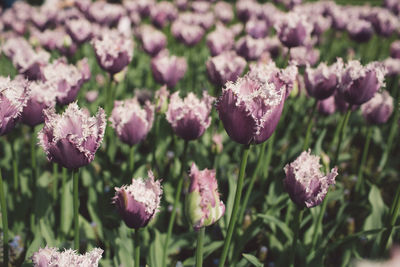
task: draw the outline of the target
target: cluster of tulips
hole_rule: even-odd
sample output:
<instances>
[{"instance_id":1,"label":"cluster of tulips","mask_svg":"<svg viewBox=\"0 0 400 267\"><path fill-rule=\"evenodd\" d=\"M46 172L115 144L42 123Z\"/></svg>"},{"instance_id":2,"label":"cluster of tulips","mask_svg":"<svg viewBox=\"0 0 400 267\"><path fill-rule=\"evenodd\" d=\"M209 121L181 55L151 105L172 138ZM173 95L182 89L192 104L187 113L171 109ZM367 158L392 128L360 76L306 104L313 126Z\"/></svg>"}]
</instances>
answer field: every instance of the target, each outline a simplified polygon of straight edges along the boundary
<instances>
[{"instance_id":1,"label":"cluster of tulips","mask_svg":"<svg viewBox=\"0 0 400 267\"><path fill-rule=\"evenodd\" d=\"M283 157L282 179L278 179L292 201L285 209L286 223L269 215L260 215L266 222L279 227L289 238L287 249L281 248L280 266L317 266L321 263L313 262L318 247L324 240L323 220L328 208L328 197L347 162L341 155L351 116L359 107L368 127L360 161L357 165L354 200L367 199L375 188L364 176L375 125L385 124L392 118L379 166L372 165L380 171L386 168L396 142L399 114L400 41L393 41L388 52L391 58L372 62L380 53L358 60L353 49L349 49L346 55L331 57L329 42L338 36L348 35L348 43L368 52L372 38L392 38L400 34L400 3L395 0L387 0L384 7L356 6L340 6L330 1L303 3L298 0L283 0L262 4L252 0L240 0L236 3L180 0L157 2L153 0L127 0L120 4L86 0L48 0L41 6L32 6L20 0L0 13L0 46L4 61L11 63L5 76L0 76L0 135L5 137L4 142L12 142L19 122L30 127L31 156L29 185L34 193L43 169L53 166L53 174L50 178L55 202L59 193L66 191L66 180L59 186L57 177L71 173L73 196L70 203L61 202L61 210L73 207L73 230L63 229L60 234L65 244L36 243L31 234L38 226L43 232L42 219L36 218L33 210L26 221L26 241L36 245L13 258L7 215L9 194L21 194L19 164L23 164L11 143L13 168L4 186L0 168L0 192L3 250L2 266L18 265L25 261L38 266L99 266L104 251L108 258L119 253L104 240L100 240L92 251L82 254L82 217L86 210L80 178L86 165L94 165L96 180L122 173L115 164L107 170L101 163L115 162L121 152L115 151L117 139L129 148L123 158L125 168L118 184L108 184L116 189L108 202L115 207L126 226L134 230L132 243L134 247L129 264L139 267L147 263L148 244L141 240L148 240L147 228L156 228L157 212L166 213L162 217L166 230L161 243L157 262L163 267L172 264L170 245L180 240L172 233L181 214L197 234L197 241L190 265L203 266L203 258L213 253L218 267L274 264L267 259L265 245L259 257L246 253L242 254L245 244L238 244L239 237L243 235L240 225L248 220L248 204L252 194L258 191L265 195L270 190L264 182L264 188L255 188L264 168L269 168L279 136L274 132L291 120L293 103L305 100L302 113L307 115L304 129L296 129L298 136L304 136L295 155ZM378 256L384 256L398 235L396 225L400 207L400 186L391 200L391 208L387 218L378 230L359 235L376 234L375 250ZM316 130L315 121L332 115L337 111L343 113L332 138L336 150L324 152L311 150ZM219 160L227 145L240 149L241 161L235 162L237 178L226 202L218 187L219 176L227 176ZM149 58L145 67L159 85L147 90L136 89L132 98L116 93L121 89L128 93L129 76L141 63L135 54L146 54ZM161 127L166 121L174 133L173 143L183 144L158 158L157 147L163 145ZM205 249L203 244L208 241L205 228L214 224L223 240L217 247ZM199 68L207 75L209 88L194 90ZM300 237L311 224L302 219L308 213L315 217L309 240L306 245ZM177 42L190 50L186 57L174 55L177 51L167 48L170 42ZM205 155L214 159L193 162L190 145L198 151L206 149ZM210 55L206 62L200 62L195 51L205 44ZM146 158L143 166L149 174L146 179L136 176L139 158ZM43 150L50 164L38 166L39 147ZM84 105L101 105L94 117ZM397 251L387 266L396 266L399 256ZM246 169L248 158L256 162L253 171ZM172 191L173 198L163 198L163 188ZM368 261L357 261L356 266L374 266ZM108 194L106 189L96 189L97 194ZM103 159L100 164L95 161L96 152ZM82 89L94 86L82 97ZM149 149L137 149L146 142ZM73 231L73 246L68 234ZM304 258L304 253L311 255L311 260ZM190 166L189 181L185 176ZM107 264L122 264L111 260ZM246 181L249 171L254 174ZM59 224L66 224L62 216ZM255 159L250 156L259 151ZM149 79L145 72L142 79ZM318 50L324 44L325 51ZM181 204L182 194L186 200ZM32 194L31 201L38 197Z\"/></svg>"}]
</instances>

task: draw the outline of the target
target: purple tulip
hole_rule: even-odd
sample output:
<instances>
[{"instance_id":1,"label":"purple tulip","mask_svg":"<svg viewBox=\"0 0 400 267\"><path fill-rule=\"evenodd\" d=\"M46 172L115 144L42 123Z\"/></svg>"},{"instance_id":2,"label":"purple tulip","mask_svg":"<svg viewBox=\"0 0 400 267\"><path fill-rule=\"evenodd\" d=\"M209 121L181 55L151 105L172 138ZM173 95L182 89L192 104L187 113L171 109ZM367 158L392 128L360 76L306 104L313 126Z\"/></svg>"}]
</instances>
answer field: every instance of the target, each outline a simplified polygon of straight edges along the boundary
<instances>
[{"instance_id":1,"label":"purple tulip","mask_svg":"<svg viewBox=\"0 0 400 267\"><path fill-rule=\"evenodd\" d=\"M126 100L122 101L115 101L111 116L109 119L112 124L112 126L115 130L118 137L121 141L131 146L137 144L145 139L153 124L154 116L154 106L147 101L143 109L136 98Z\"/></svg>"},{"instance_id":2,"label":"purple tulip","mask_svg":"<svg viewBox=\"0 0 400 267\"><path fill-rule=\"evenodd\" d=\"M377 62L371 62L366 66L362 66L359 61L349 61L346 65L341 76L341 82L338 88L338 92L341 98L350 104L355 105L360 105L366 102L371 99L378 90L378 89L384 85L384 78L386 71L382 64Z\"/></svg>"},{"instance_id":3,"label":"purple tulip","mask_svg":"<svg viewBox=\"0 0 400 267\"><path fill-rule=\"evenodd\" d=\"M134 1L137 3L140 15L142 16L140 17L146 17L150 15L150 10L152 10L156 5L156 1L154 0L136 0L138 1Z\"/></svg>"},{"instance_id":4,"label":"purple tulip","mask_svg":"<svg viewBox=\"0 0 400 267\"><path fill-rule=\"evenodd\" d=\"M103 109L99 108L97 115L91 118L88 113L80 109L75 102L70 104L62 115L56 114L54 109L48 109L44 111L45 121L43 129L39 132L38 136L39 142L46 154L49 161L57 163L66 168L71 169L76 169L86 165L93 161L95 154L103 139L106 123L105 113Z\"/></svg>"},{"instance_id":5,"label":"purple tulip","mask_svg":"<svg viewBox=\"0 0 400 267\"><path fill-rule=\"evenodd\" d=\"M385 67L387 71L387 75L393 77L399 74L400 74L400 59L398 58L390 58L392 57L388 58L383 61L382 62Z\"/></svg>"},{"instance_id":6,"label":"purple tulip","mask_svg":"<svg viewBox=\"0 0 400 267\"><path fill-rule=\"evenodd\" d=\"M13 56L12 60L14 65L20 73L26 76L30 80L37 80L42 78L42 68L48 64L50 57L48 53L42 50L37 52L31 48L24 50L16 50L16 52Z\"/></svg>"},{"instance_id":7,"label":"purple tulip","mask_svg":"<svg viewBox=\"0 0 400 267\"><path fill-rule=\"evenodd\" d=\"M400 59L400 40L396 41L395 41L391 44L390 49L390 55L392 58L396 58Z\"/></svg>"},{"instance_id":8,"label":"purple tulip","mask_svg":"<svg viewBox=\"0 0 400 267\"><path fill-rule=\"evenodd\" d=\"M176 84L185 74L187 69L187 65L186 61L184 57L170 56L168 50L162 51L155 57L151 60L151 67L154 79L159 83L163 85L167 85L169 88L173 88Z\"/></svg>"},{"instance_id":9,"label":"purple tulip","mask_svg":"<svg viewBox=\"0 0 400 267\"><path fill-rule=\"evenodd\" d=\"M56 88L57 92L57 102L63 105L69 104L75 100L83 82L84 78L81 71L73 65L68 65L64 59L59 59L50 64L43 68L43 80L49 83Z\"/></svg>"},{"instance_id":10,"label":"purple tulip","mask_svg":"<svg viewBox=\"0 0 400 267\"><path fill-rule=\"evenodd\" d=\"M243 24L241 23L237 23L232 25L229 27L229 29L233 34L236 37L241 34L244 28Z\"/></svg>"},{"instance_id":11,"label":"purple tulip","mask_svg":"<svg viewBox=\"0 0 400 267\"><path fill-rule=\"evenodd\" d=\"M265 51L269 53L270 57L274 58L278 57L283 49L283 47L281 43L277 37L275 36L273 37L267 37L264 39L265 43Z\"/></svg>"},{"instance_id":12,"label":"purple tulip","mask_svg":"<svg viewBox=\"0 0 400 267\"><path fill-rule=\"evenodd\" d=\"M338 6L335 5L331 6L329 11L332 19L332 27L336 30L340 31L344 31L349 23L352 23L352 20L351 20L349 15L343 7L339 7L339 6Z\"/></svg>"},{"instance_id":13,"label":"purple tulip","mask_svg":"<svg viewBox=\"0 0 400 267\"><path fill-rule=\"evenodd\" d=\"M35 267L61 266L80 267L78 266L93 267L97 267L100 260L102 256L103 250L99 248L94 248L93 250L82 255L77 254L77 252L71 249L65 250L59 253L57 248L51 248L46 246L45 248L40 248L38 252L33 253L32 260Z\"/></svg>"},{"instance_id":14,"label":"purple tulip","mask_svg":"<svg viewBox=\"0 0 400 267\"><path fill-rule=\"evenodd\" d=\"M385 0L384 2L384 6L390 10L395 14L398 15L400 12L400 2L397 1L399 0Z\"/></svg>"},{"instance_id":15,"label":"purple tulip","mask_svg":"<svg viewBox=\"0 0 400 267\"><path fill-rule=\"evenodd\" d=\"M191 3L191 7L192 11L196 13L200 13L202 14L206 13L210 11L211 5L210 3L206 1L201 0L199 1L194 1Z\"/></svg>"},{"instance_id":16,"label":"purple tulip","mask_svg":"<svg viewBox=\"0 0 400 267\"><path fill-rule=\"evenodd\" d=\"M159 211L162 192L162 188L159 180L155 181L153 174L150 170L148 173L148 179L145 180L141 178L132 179L132 184L123 186L119 188L115 188L116 192L113 201L122 218L127 226L131 228L138 229L146 226L149 222Z\"/></svg>"},{"instance_id":17,"label":"purple tulip","mask_svg":"<svg viewBox=\"0 0 400 267\"><path fill-rule=\"evenodd\" d=\"M293 63L294 64L300 66L315 65L318 61L320 57L320 53L319 50L310 46L298 46L300 47L295 47L290 49L290 59Z\"/></svg>"},{"instance_id":18,"label":"purple tulip","mask_svg":"<svg viewBox=\"0 0 400 267\"><path fill-rule=\"evenodd\" d=\"M338 61L338 63L330 66L328 66L324 63L320 63L316 69L311 69L308 65L304 74L304 79L307 91L310 96L314 97L318 100L322 100L332 96L336 89L338 85L340 77L338 74L342 71L343 65L342 61Z\"/></svg>"},{"instance_id":19,"label":"purple tulip","mask_svg":"<svg viewBox=\"0 0 400 267\"><path fill-rule=\"evenodd\" d=\"M238 40L235 47L236 47L236 52L241 56L242 56L248 60L255 60L259 59L261 55L266 48L266 43L264 39L255 39L250 36L244 36Z\"/></svg>"},{"instance_id":20,"label":"purple tulip","mask_svg":"<svg viewBox=\"0 0 400 267\"><path fill-rule=\"evenodd\" d=\"M333 114L336 110L335 102L335 98L334 95L331 96L323 100L318 101L318 103L317 108L319 113L323 115L329 115Z\"/></svg>"},{"instance_id":21,"label":"purple tulip","mask_svg":"<svg viewBox=\"0 0 400 267\"><path fill-rule=\"evenodd\" d=\"M31 15L31 20L34 25L41 31L42 31L48 27L48 26L54 22L57 14L58 8L53 5L44 5L37 9L33 9L33 11Z\"/></svg>"},{"instance_id":22,"label":"purple tulip","mask_svg":"<svg viewBox=\"0 0 400 267\"><path fill-rule=\"evenodd\" d=\"M235 43L234 36L234 35L231 30L220 24L217 24L216 29L212 32L207 35L206 43L209 49L212 56L216 56L220 54L224 51L227 51L232 49Z\"/></svg>"},{"instance_id":23,"label":"purple tulip","mask_svg":"<svg viewBox=\"0 0 400 267\"><path fill-rule=\"evenodd\" d=\"M365 42L369 41L374 33L374 31L372 25L369 21L358 19L354 19L352 20L347 25L347 30L349 34L350 38L357 42Z\"/></svg>"},{"instance_id":24,"label":"purple tulip","mask_svg":"<svg viewBox=\"0 0 400 267\"><path fill-rule=\"evenodd\" d=\"M123 16L119 21L117 27L118 32L119 32L124 36L127 38L131 38L133 32L132 28L132 24L131 19L127 16Z\"/></svg>"},{"instance_id":25,"label":"purple tulip","mask_svg":"<svg viewBox=\"0 0 400 267\"><path fill-rule=\"evenodd\" d=\"M99 92L95 90L90 90L92 91L88 91L85 95L85 98L87 102L92 103L97 100L99 93Z\"/></svg>"},{"instance_id":26,"label":"purple tulip","mask_svg":"<svg viewBox=\"0 0 400 267\"><path fill-rule=\"evenodd\" d=\"M218 183L217 183L215 170L211 170L205 169L200 171L194 162L192 164L190 174L190 180L191 180L188 193L185 200L185 209L186 215L190 223L196 231L197 231L204 227L212 225L220 219L225 214L225 206L220 197L218 190Z\"/></svg>"},{"instance_id":27,"label":"purple tulip","mask_svg":"<svg viewBox=\"0 0 400 267\"><path fill-rule=\"evenodd\" d=\"M188 7L188 0L174 0L174 3L177 8L181 11L185 11Z\"/></svg>"},{"instance_id":28,"label":"purple tulip","mask_svg":"<svg viewBox=\"0 0 400 267\"><path fill-rule=\"evenodd\" d=\"M378 34L384 37L388 37L392 35L396 30L399 26L398 18L390 12L387 10L379 8L373 8L369 13L369 14L366 19L371 22L377 34Z\"/></svg>"},{"instance_id":29,"label":"purple tulip","mask_svg":"<svg viewBox=\"0 0 400 267\"><path fill-rule=\"evenodd\" d=\"M306 44L310 38L311 33L313 29L312 25L307 21L305 16L299 14L294 12L290 12L281 16L280 16L278 20L275 25L275 28L277 32L278 37L282 44L289 48L295 47L302 46Z\"/></svg>"},{"instance_id":30,"label":"purple tulip","mask_svg":"<svg viewBox=\"0 0 400 267\"><path fill-rule=\"evenodd\" d=\"M258 19L254 17L247 21L245 28L246 33L256 39L258 39L266 37L268 34L268 26L266 21L261 19Z\"/></svg>"},{"instance_id":31,"label":"purple tulip","mask_svg":"<svg viewBox=\"0 0 400 267\"><path fill-rule=\"evenodd\" d=\"M214 25L214 20L215 20L214 16L212 12L208 12L203 14L197 13L187 12L183 12L185 13L180 13L178 18L177 19L177 20L187 24L201 26L204 30L208 30L210 27Z\"/></svg>"},{"instance_id":32,"label":"purple tulip","mask_svg":"<svg viewBox=\"0 0 400 267\"><path fill-rule=\"evenodd\" d=\"M382 124L386 123L389 119L393 111L393 99L387 91L383 91L382 93L376 93L374 97L367 102L361 105L361 109L363 117L365 118L368 123L373 124Z\"/></svg>"},{"instance_id":33,"label":"purple tulip","mask_svg":"<svg viewBox=\"0 0 400 267\"><path fill-rule=\"evenodd\" d=\"M113 26L117 24L120 18L124 15L125 15L125 10L122 6L122 5L115 4L111 4L106 2L100 1L96 1L91 4L88 10L87 14L91 20L92 20L102 25Z\"/></svg>"},{"instance_id":34,"label":"purple tulip","mask_svg":"<svg viewBox=\"0 0 400 267\"><path fill-rule=\"evenodd\" d=\"M150 14L151 20L154 25L159 28L164 28L167 24L167 23L172 21L176 19L178 14L178 12L174 5L170 2L165 1L161 1L156 4L151 10Z\"/></svg>"},{"instance_id":35,"label":"purple tulip","mask_svg":"<svg viewBox=\"0 0 400 267\"><path fill-rule=\"evenodd\" d=\"M101 67L112 75L113 75L119 72L129 64L132 59L133 55L133 43L131 38L127 38L122 35L117 31L113 30L108 30L110 31L105 31L102 35L92 40L92 44L96 53L96 57L98 62Z\"/></svg>"},{"instance_id":36,"label":"purple tulip","mask_svg":"<svg viewBox=\"0 0 400 267\"><path fill-rule=\"evenodd\" d=\"M165 34L151 26L146 25L142 25L139 32L139 37L142 43L142 44L144 51L152 56L155 56L166 47L167 41Z\"/></svg>"},{"instance_id":37,"label":"purple tulip","mask_svg":"<svg viewBox=\"0 0 400 267\"><path fill-rule=\"evenodd\" d=\"M207 72L210 79L215 85L219 87L224 85L228 81L235 82L237 79L243 72L246 66L246 60L238 55L233 51L227 51L215 57L209 59L206 64L207 68Z\"/></svg>"},{"instance_id":38,"label":"purple tulip","mask_svg":"<svg viewBox=\"0 0 400 267\"><path fill-rule=\"evenodd\" d=\"M179 91L172 94L170 98L170 102L166 114L166 118L177 135L187 141L196 139L200 137L210 125L211 121L210 112L211 114L212 104L214 101L214 97L210 96L206 91L203 91L203 98L199 99L196 95L191 92L182 100L179 96Z\"/></svg>"},{"instance_id":39,"label":"purple tulip","mask_svg":"<svg viewBox=\"0 0 400 267\"><path fill-rule=\"evenodd\" d=\"M44 122L43 110L54 107L56 103L56 99L57 93L56 88L51 84L47 82L38 81L36 82L32 82L29 84L30 94L27 104L24 108L21 115L22 122L32 127Z\"/></svg>"},{"instance_id":40,"label":"purple tulip","mask_svg":"<svg viewBox=\"0 0 400 267\"><path fill-rule=\"evenodd\" d=\"M258 16L262 10L261 6L257 1L253 0L240 0L236 2L236 10L238 18L242 21L247 21L250 17L254 16Z\"/></svg>"},{"instance_id":41,"label":"purple tulip","mask_svg":"<svg viewBox=\"0 0 400 267\"><path fill-rule=\"evenodd\" d=\"M331 172L325 175L321 172L320 157L316 156L310 154L310 150L301 153L301 155L293 162L286 165L284 169L286 176L284 180L284 185L289 194L289 195L293 202L302 207L310 208L321 204L325 197L330 186L335 184L335 179L338 174L336 167L331 170Z\"/></svg>"},{"instance_id":42,"label":"purple tulip","mask_svg":"<svg viewBox=\"0 0 400 267\"><path fill-rule=\"evenodd\" d=\"M87 82L88 81L91 79L91 72L88 60L85 56L85 58L83 58L77 62L77 67L80 71L82 75L83 82Z\"/></svg>"},{"instance_id":43,"label":"purple tulip","mask_svg":"<svg viewBox=\"0 0 400 267\"><path fill-rule=\"evenodd\" d=\"M217 19L224 23L228 23L233 20L234 15L233 11L232 6L230 3L222 1L218 1L215 5L214 8L214 12Z\"/></svg>"},{"instance_id":44,"label":"purple tulip","mask_svg":"<svg viewBox=\"0 0 400 267\"><path fill-rule=\"evenodd\" d=\"M14 128L20 117L21 112L26 105L29 98L29 92L30 94L27 81L13 80L9 78L0 77L0 136L4 135L8 133Z\"/></svg>"},{"instance_id":45,"label":"purple tulip","mask_svg":"<svg viewBox=\"0 0 400 267\"><path fill-rule=\"evenodd\" d=\"M78 1L74 1L74 4L79 10L80 11L85 14L87 14L88 11L92 3L92 1L90 0L80 0Z\"/></svg>"},{"instance_id":46,"label":"purple tulip","mask_svg":"<svg viewBox=\"0 0 400 267\"><path fill-rule=\"evenodd\" d=\"M216 106L220 117L229 136L238 143L247 145L253 143L257 144L265 141L272 135L279 121L286 95L292 88L294 79L294 75L290 75L294 69L279 70L273 63L266 65L252 66L250 72L243 77L238 79L235 83L231 82L227 82L221 96L219 98Z\"/></svg>"},{"instance_id":47,"label":"purple tulip","mask_svg":"<svg viewBox=\"0 0 400 267\"><path fill-rule=\"evenodd\" d=\"M200 42L205 33L205 32L202 27L201 27L197 25L190 25L178 20L177 20L172 24L171 29L171 31L174 37L188 46L193 46Z\"/></svg>"},{"instance_id":48,"label":"purple tulip","mask_svg":"<svg viewBox=\"0 0 400 267\"><path fill-rule=\"evenodd\" d=\"M66 22L66 30L74 42L80 45L88 41L92 38L92 26L90 22L85 19L73 19L75 20L70 20Z\"/></svg>"}]
</instances>

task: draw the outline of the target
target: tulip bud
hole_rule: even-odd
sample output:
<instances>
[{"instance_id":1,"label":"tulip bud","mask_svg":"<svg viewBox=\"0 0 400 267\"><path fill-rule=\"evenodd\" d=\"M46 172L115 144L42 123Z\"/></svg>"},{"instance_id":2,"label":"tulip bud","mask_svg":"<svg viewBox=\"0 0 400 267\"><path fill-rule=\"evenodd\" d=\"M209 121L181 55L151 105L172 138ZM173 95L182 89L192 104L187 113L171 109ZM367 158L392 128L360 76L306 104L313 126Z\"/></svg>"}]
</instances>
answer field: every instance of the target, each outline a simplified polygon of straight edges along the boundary
<instances>
[{"instance_id":1,"label":"tulip bud","mask_svg":"<svg viewBox=\"0 0 400 267\"><path fill-rule=\"evenodd\" d=\"M155 181L154 179L153 172L149 171L147 180L140 178L132 179L132 184L123 186L119 188L115 187L116 193L113 199L113 202L125 223L128 227L136 229L146 226L149 222L159 211L160 202L162 193L162 188L159 180Z\"/></svg>"},{"instance_id":2,"label":"tulip bud","mask_svg":"<svg viewBox=\"0 0 400 267\"><path fill-rule=\"evenodd\" d=\"M361 107L362 114L369 124L381 124L386 123L389 119L393 111L393 99L387 91L383 91L382 93L377 92L372 99L365 103Z\"/></svg>"},{"instance_id":3,"label":"tulip bud","mask_svg":"<svg viewBox=\"0 0 400 267\"><path fill-rule=\"evenodd\" d=\"M187 68L187 64L185 58L181 57L174 56L170 56L168 51L162 51L155 57L151 61L151 67L154 78L157 82L164 85L164 84L168 86L168 88L173 88L179 80L183 77L186 72Z\"/></svg>"},{"instance_id":4,"label":"tulip bud","mask_svg":"<svg viewBox=\"0 0 400 267\"><path fill-rule=\"evenodd\" d=\"M311 150L309 150L301 153L301 154L294 162L287 164L284 168L286 176L284 183L286 190L287 190L292 201L301 207L306 207L310 208L321 204L327 194L329 186L335 184L335 177L338 175L336 167L331 170L331 173L325 175L321 172L320 158L310 154Z\"/></svg>"},{"instance_id":5,"label":"tulip bud","mask_svg":"<svg viewBox=\"0 0 400 267\"><path fill-rule=\"evenodd\" d=\"M225 207L219 196L217 181L215 177L215 170L211 170L205 169L200 172L194 162L191 167L190 176L191 181L188 194L186 195L185 206L186 215L190 223L196 231L203 227L205 227L213 224L221 218L225 211Z\"/></svg>"}]
</instances>

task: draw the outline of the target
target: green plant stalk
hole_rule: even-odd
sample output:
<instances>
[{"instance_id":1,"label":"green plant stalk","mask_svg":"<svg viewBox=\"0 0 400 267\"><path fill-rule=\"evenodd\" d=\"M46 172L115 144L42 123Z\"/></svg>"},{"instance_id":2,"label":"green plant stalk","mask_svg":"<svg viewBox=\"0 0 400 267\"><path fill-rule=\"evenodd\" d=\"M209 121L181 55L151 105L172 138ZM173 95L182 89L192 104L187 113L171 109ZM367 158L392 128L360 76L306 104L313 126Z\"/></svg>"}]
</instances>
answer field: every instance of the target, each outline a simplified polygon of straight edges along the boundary
<instances>
[{"instance_id":1,"label":"green plant stalk","mask_svg":"<svg viewBox=\"0 0 400 267\"><path fill-rule=\"evenodd\" d=\"M196 257L196 267L202 267L203 265L203 246L205 231L205 227L202 227L198 232L197 240Z\"/></svg>"},{"instance_id":2,"label":"green plant stalk","mask_svg":"<svg viewBox=\"0 0 400 267\"><path fill-rule=\"evenodd\" d=\"M393 145L394 138L396 137L396 133L398 128L398 122L400 113L399 112L400 106L399 108L400 102L400 94L399 89L395 90L394 89L395 94L394 99L394 110L391 123L389 134L385 148L379 164L378 170L383 170L386 165L389 156Z\"/></svg>"},{"instance_id":3,"label":"green plant stalk","mask_svg":"<svg viewBox=\"0 0 400 267\"><path fill-rule=\"evenodd\" d=\"M236 190L235 197L229 224L227 233L224 244L222 253L218 267L224 267L233 233L236 225L236 222L239 209L240 202L243 186L245 171L248 157L250 149L250 145L245 145L243 149L242 158L240 166L240 170L239 175L238 182Z\"/></svg>"},{"instance_id":4,"label":"green plant stalk","mask_svg":"<svg viewBox=\"0 0 400 267\"><path fill-rule=\"evenodd\" d=\"M399 214L400 208L400 184L397 188L396 194L390 210L390 218L389 223L387 226L387 230L384 231L382 237L380 246L382 255L386 250L388 245L388 243L393 232L393 229L397 220Z\"/></svg>"},{"instance_id":5,"label":"green plant stalk","mask_svg":"<svg viewBox=\"0 0 400 267\"><path fill-rule=\"evenodd\" d=\"M64 224L65 226L66 220L64 217L64 213L61 211L65 210L65 205L70 205L70 203L65 203L65 202L62 196L61 198L60 209L60 225L61 229L65 229ZM67 169L63 167L62 168L62 185L61 183L62 190L62 194L64 194L65 186L66 188L67 178ZM62 230L61 235L62 233L62 239L65 239L68 233L66 231L65 234Z\"/></svg>"},{"instance_id":6,"label":"green plant stalk","mask_svg":"<svg viewBox=\"0 0 400 267\"><path fill-rule=\"evenodd\" d=\"M160 124L161 114L156 113L155 116L156 116L155 120L154 139L152 160L152 165L155 166L155 169L158 170L158 166L156 156L156 150L158 142L159 130Z\"/></svg>"},{"instance_id":7,"label":"green plant stalk","mask_svg":"<svg viewBox=\"0 0 400 267\"><path fill-rule=\"evenodd\" d=\"M56 200L57 200L58 186L58 165L57 163L53 163L53 193L52 191L53 195L53 199Z\"/></svg>"},{"instance_id":8,"label":"green plant stalk","mask_svg":"<svg viewBox=\"0 0 400 267\"><path fill-rule=\"evenodd\" d=\"M337 146L333 164L334 167L338 162L339 155L341 146L346 130L347 125L351 114L352 105L349 105L348 109L345 115L343 125L342 123L341 128L339 132L339 140Z\"/></svg>"},{"instance_id":9,"label":"green plant stalk","mask_svg":"<svg viewBox=\"0 0 400 267\"><path fill-rule=\"evenodd\" d=\"M37 181L37 172L36 151L36 147L35 128L31 127L30 153L31 159L31 168L32 188L33 195L32 199L33 209L35 205L35 193ZM30 217L30 221L31 231L34 232L34 228L36 224L35 221L36 221L35 214L34 212L31 212Z\"/></svg>"},{"instance_id":10,"label":"green plant stalk","mask_svg":"<svg viewBox=\"0 0 400 267\"><path fill-rule=\"evenodd\" d=\"M8 238L9 240L8 233L8 225L7 208L5 194L3 184L3 180L1 172L1 168L0 170L0 202L2 215L3 233L3 266L8 266L9 258L8 251L9 253L9 249Z\"/></svg>"},{"instance_id":11,"label":"green plant stalk","mask_svg":"<svg viewBox=\"0 0 400 267\"><path fill-rule=\"evenodd\" d=\"M171 236L174 224L177 211L177 205L180 199L182 189L184 180L184 172L186 163L186 159L188 147L188 141L185 141L184 148L184 149L181 162L182 164L181 168L180 177L178 177L178 183L176 192L174 200L173 207L170 218L168 226L167 234L163 250L162 266L165 267L166 265L167 252L169 243L169 240Z\"/></svg>"},{"instance_id":12,"label":"green plant stalk","mask_svg":"<svg viewBox=\"0 0 400 267\"><path fill-rule=\"evenodd\" d=\"M291 255L291 266L294 267L295 265L295 261L297 238L298 240L299 236L300 227L304 211L304 208L300 208L296 205L295 209L295 213L293 227L294 225L293 234L292 249L290 253Z\"/></svg>"},{"instance_id":13,"label":"green plant stalk","mask_svg":"<svg viewBox=\"0 0 400 267\"><path fill-rule=\"evenodd\" d=\"M366 140L365 142L362 156L358 171L357 178L356 188L355 188L357 193L358 192L363 189L363 178L364 166L366 162L367 157L370 143L373 128L372 126L368 126Z\"/></svg>"},{"instance_id":14,"label":"green plant stalk","mask_svg":"<svg viewBox=\"0 0 400 267\"><path fill-rule=\"evenodd\" d=\"M15 144L14 142L11 146L12 150L13 166L13 183L14 191L17 192L19 188L19 175L18 164L18 160L17 155L15 151Z\"/></svg>"},{"instance_id":15,"label":"green plant stalk","mask_svg":"<svg viewBox=\"0 0 400 267\"><path fill-rule=\"evenodd\" d=\"M134 266L136 267L140 267L140 228L134 230L134 262L135 262Z\"/></svg>"},{"instance_id":16,"label":"green plant stalk","mask_svg":"<svg viewBox=\"0 0 400 267\"><path fill-rule=\"evenodd\" d=\"M309 116L307 126L307 130L302 150L304 151L309 148L309 144L311 133L313 122L313 120L317 106L318 102L319 101L315 100L311 113Z\"/></svg>"},{"instance_id":17,"label":"green plant stalk","mask_svg":"<svg viewBox=\"0 0 400 267\"><path fill-rule=\"evenodd\" d=\"M129 169L128 167L129 173L128 178L133 175L134 165L134 161L135 149L135 145L132 145L130 148L129 165Z\"/></svg>"},{"instance_id":18,"label":"green plant stalk","mask_svg":"<svg viewBox=\"0 0 400 267\"><path fill-rule=\"evenodd\" d=\"M78 170L74 170L72 171L73 181L73 204L74 224L74 249L79 252L79 203L78 184L78 175L79 171Z\"/></svg>"},{"instance_id":19,"label":"green plant stalk","mask_svg":"<svg viewBox=\"0 0 400 267\"><path fill-rule=\"evenodd\" d=\"M268 141L268 146L267 151L264 168L263 173L264 178L263 179L263 184L267 181L269 174L270 163L272 158L273 150L274 146L275 134L276 136L275 131L271 136ZM264 188L264 186L261 187Z\"/></svg>"},{"instance_id":20,"label":"green plant stalk","mask_svg":"<svg viewBox=\"0 0 400 267\"><path fill-rule=\"evenodd\" d=\"M327 206L327 196L329 192L329 189L328 192L323 201L321 207L317 220L314 231L312 241L311 251L314 251L318 238L319 234L319 230L320 226L322 227L323 216L324 216Z\"/></svg>"},{"instance_id":21,"label":"green plant stalk","mask_svg":"<svg viewBox=\"0 0 400 267\"><path fill-rule=\"evenodd\" d=\"M248 187L245 194L239 214L238 221L240 224L243 220L244 214L245 213L249 198L254 186L256 180L261 168L261 166L264 162L264 156L267 142L264 142L261 147L261 148L256 167L254 171Z\"/></svg>"}]
</instances>

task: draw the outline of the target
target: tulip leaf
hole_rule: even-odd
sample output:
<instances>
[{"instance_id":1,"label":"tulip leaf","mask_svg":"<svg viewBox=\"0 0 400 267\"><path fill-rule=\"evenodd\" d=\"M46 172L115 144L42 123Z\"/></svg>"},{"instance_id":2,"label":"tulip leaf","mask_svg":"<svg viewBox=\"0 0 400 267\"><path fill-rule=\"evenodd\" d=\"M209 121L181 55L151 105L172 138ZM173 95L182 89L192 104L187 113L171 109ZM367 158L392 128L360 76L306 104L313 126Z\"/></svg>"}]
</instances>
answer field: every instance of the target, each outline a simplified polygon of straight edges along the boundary
<instances>
[{"instance_id":1,"label":"tulip leaf","mask_svg":"<svg viewBox=\"0 0 400 267\"><path fill-rule=\"evenodd\" d=\"M61 231L66 235L67 235L71 227L73 220L73 207L72 202L73 204L72 189L72 179L69 179L65 184L64 188L62 188L61 203L61 222L60 220L61 226Z\"/></svg>"},{"instance_id":2,"label":"tulip leaf","mask_svg":"<svg viewBox=\"0 0 400 267\"><path fill-rule=\"evenodd\" d=\"M387 208L383 201L380 190L377 186L374 185L373 184L369 193L368 199L371 205L371 211L370 215L366 218L363 229L366 230L376 229L382 227L382 219L384 214L387 209Z\"/></svg>"},{"instance_id":3,"label":"tulip leaf","mask_svg":"<svg viewBox=\"0 0 400 267\"><path fill-rule=\"evenodd\" d=\"M258 267L262 267L265 265L259 261L255 256L250 254L242 253L242 256L246 259L254 266Z\"/></svg>"},{"instance_id":4,"label":"tulip leaf","mask_svg":"<svg viewBox=\"0 0 400 267\"><path fill-rule=\"evenodd\" d=\"M52 247L56 245L56 244L53 231L52 232L51 228L47 222L46 224L44 219L41 219L39 223L40 227L40 233L43 237L45 239L46 243L49 247Z\"/></svg>"},{"instance_id":5,"label":"tulip leaf","mask_svg":"<svg viewBox=\"0 0 400 267\"><path fill-rule=\"evenodd\" d=\"M293 238L293 233L291 229L282 221L270 215L266 214L258 214L257 216L265 220L263 221L267 223L272 223L276 225L283 233L286 237L289 243L290 242L291 242Z\"/></svg>"}]
</instances>

